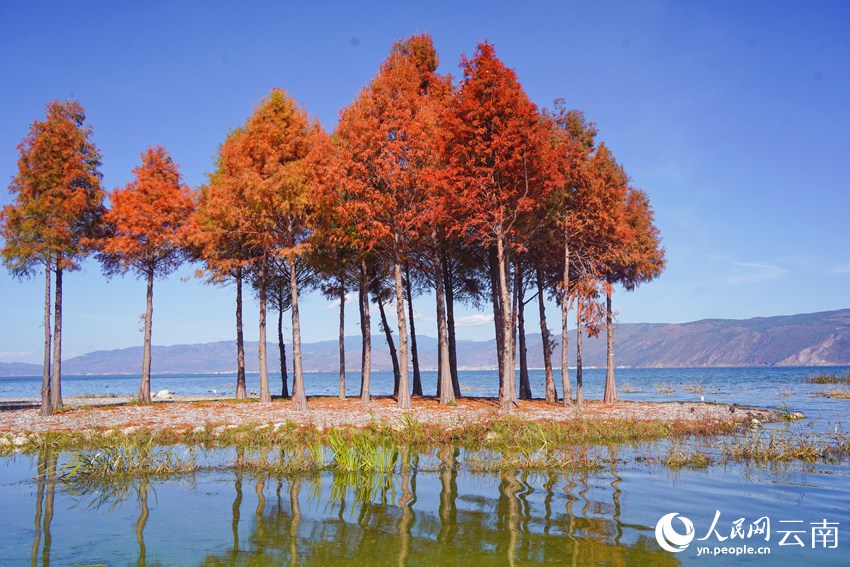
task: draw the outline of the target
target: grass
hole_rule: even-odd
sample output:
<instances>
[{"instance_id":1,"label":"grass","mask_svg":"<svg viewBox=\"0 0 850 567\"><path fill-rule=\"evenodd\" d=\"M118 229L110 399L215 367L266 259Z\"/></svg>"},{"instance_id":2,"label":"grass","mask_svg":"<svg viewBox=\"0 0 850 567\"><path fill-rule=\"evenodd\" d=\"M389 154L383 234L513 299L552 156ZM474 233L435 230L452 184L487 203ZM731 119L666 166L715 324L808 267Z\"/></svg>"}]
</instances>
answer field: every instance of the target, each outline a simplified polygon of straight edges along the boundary
<instances>
[{"instance_id":1,"label":"grass","mask_svg":"<svg viewBox=\"0 0 850 567\"><path fill-rule=\"evenodd\" d=\"M698 394L704 394L704 389L703 385L699 384L687 384L683 386L682 385L682 389L688 392Z\"/></svg>"},{"instance_id":2,"label":"grass","mask_svg":"<svg viewBox=\"0 0 850 567\"><path fill-rule=\"evenodd\" d=\"M668 468L675 470L684 468L693 469L705 469L715 461L706 452L699 450L687 451L679 445L675 443L668 451L662 461Z\"/></svg>"},{"instance_id":3,"label":"grass","mask_svg":"<svg viewBox=\"0 0 850 567\"><path fill-rule=\"evenodd\" d=\"M850 385L850 372L848 372L844 375L821 373L807 379L806 382L813 384L830 385L837 384Z\"/></svg>"},{"instance_id":4,"label":"grass","mask_svg":"<svg viewBox=\"0 0 850 567\"><path fill-rule=\"evenodd\" d=\"M230 449L236 454L220 465L273 475L332 471L336 474L389 474L416 465L413 461L440 448L462 448L465 458L457 465L480 471L505 469L587 471L599 468L601 462L593 448L671 439L706 438L733 433L739 426L733 421L646 421L634 419L581 419L570 422L531 422L516 417L498 418L488 422L474 423L453 429L424 423L407 414L399 423L374 422L364 428L321 428L298 426L292 423L232 426L205 426L186 431L152 431L144 429L91 433L52 432L28 438L26 444L16 449L26 453L48 452L70 454L59 475L67 482L110 477L121 478L143 475L161 475L191 472L199 469L198 450Z\"/></svg>"},{"instance_id":5,"label":"grass","mask_svg":"<svg viewBox=\"0 0 850 567\"><path fill-rule=\"evenodd\" d=\"M642 387L629 383L623 382L620 387L620 392L625 394L626 393L638 393L644 391Z\"/></svg>"},{"instance_id":6,"label":"grass","mask_svg":"<svg viewBox=\"0 0 850 567\"><path fill-rule=\"evenodd\" d=\"M668 395L675 393L675 388L671 384L667 383L658 383L655 388L656 393Z\"/></svg>"},{"instance_id":7,"label":"grass","mask_svg":"<svg viewBox=\"0 0 850 567\"><path fill-rule=\"evenodd\" d=\"M850 437L839 433L833 434L806 432L795 434L779 431L752 430L743 436L727 443L722 450L725 457L747 461L766 462L786 462L796 460L812 463L818 461L834 461L850 454Z\"/></svg>"},{"instance_id":8,"label":"grass","mask_svg":"<svg viewBox=\"0 0 850 567\"><path fill-rule=\"evenodd\" d=\"M813 395L823 397L835 398L840 399L850 399L850 391L844 389L834 388L820 391L813 394Z\"/></svg>"}]
</instances>

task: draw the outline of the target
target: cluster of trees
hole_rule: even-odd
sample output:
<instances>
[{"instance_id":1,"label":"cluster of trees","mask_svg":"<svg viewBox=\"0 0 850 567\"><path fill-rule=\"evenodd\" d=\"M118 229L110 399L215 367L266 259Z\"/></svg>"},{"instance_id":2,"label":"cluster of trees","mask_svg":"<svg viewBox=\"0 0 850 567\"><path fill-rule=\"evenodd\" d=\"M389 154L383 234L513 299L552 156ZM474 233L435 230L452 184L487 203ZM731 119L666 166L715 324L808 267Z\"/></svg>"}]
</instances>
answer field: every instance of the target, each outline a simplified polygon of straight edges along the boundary
<instances>
[{"instance_id":1,"label":"cluster of trees","mask_svg":"<svg viewBox=\"0 0 850 567\"><path fill-rule=\"evenodd\" d=\"M345 396L344 310L347 293L357 291L362 338L361 400L370 399L370 303L376 303L395 367L395 390L400 408L410 408L411 395L422 395L412 301L420 293L433 290L437 311L439 401L451 404L459 394L453 313L456 302L492 304L497 342L501 405L507 410L531 393L526 358L524 308L536 298L543 337L547 401L558 401L552 361L553 343L545 315L546 300L561 304L561 384L563 404L572 403L573 394L568 374L567 314L573 306L578 329L575 403L582 404L581 337L608 331L608 370L604 400L615 401L611 294L616 283L628 290L659 275L665 265L664 253L646 193L634 186L604 143L597 143L595 126L560 100L542 112L526 95L515 73L504 65L488 42L479 44L473 56L461 60L463 75L458 85L437 71L438 57L429 35L422 34L397 42L371 82L341 114L337 130L331 136L282 90L274 89L221 145L215 170L197 193L182 184L178 168L163 147L146 149L131 184L111 192L107 210L99 172L100 158L77 102L51 102L44 122L35 122L20 147L19 172L10 188L15 200L2 211L3 260L13 274L25 277L45 268L45 366L42 409L46 415L62 403L59 387L61 336L61 275L88 253L96 253L108 276L131 271L147 280L144 359L139 398L150 401L150 345L153 281L188 260L200 263L199 274L213 284L236 284L237 398L246 397L242 324L243 284L247 284L259 300L260 401L271 401L266 348L267 310L277 310L283 396L289 396L282 333L282 314L289 309L292 322L292 395L296 408L306 408L300 346L299 293L312 286L340 303L340 398ZM53 368L50 374L50 275L55 275ZM398 349L387 322L385 305L395 303Z\"/></svg>"}]
</instances>

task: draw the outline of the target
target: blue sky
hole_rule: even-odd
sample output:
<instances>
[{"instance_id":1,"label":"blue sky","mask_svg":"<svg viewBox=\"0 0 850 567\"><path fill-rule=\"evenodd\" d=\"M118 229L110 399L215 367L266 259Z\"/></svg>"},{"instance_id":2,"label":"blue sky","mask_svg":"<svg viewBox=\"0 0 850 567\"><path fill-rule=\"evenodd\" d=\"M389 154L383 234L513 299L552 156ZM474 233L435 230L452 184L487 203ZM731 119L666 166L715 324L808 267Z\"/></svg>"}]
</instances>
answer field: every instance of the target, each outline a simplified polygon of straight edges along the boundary
<instances>
[{"instance_id":1,"label":"blue sky","mask_svg":"<svg viewBox=\"0 0 850 567\"><path fill-rule=\"evenodd\" d=\"M743 318L828 310L850 306L850 222L850 5L846 2L554 2L550 3L440 2L408 6L403 3L355 2L308 3L250 2L47 3L6 1L0 3L0 178L5 188L16 172L17 146L49 100L75 97L84 105L103 159L104 186L110 190L129 181L140 154L149 144L165 145L179 164L188 185L199 186L211 168L218 144L274 86L283 87L332 131L339 112L374 75L394 40L419 32L432 33L444 71L459 77L459 56L472 53L477 42L487 38L507 65L515 69L531 98L542 107L561 96L598 124L600 134L637 184L649 193L667 250L668 269L657 281L615 297L620 322L681 322L705 318ZM65 276L65 355L141 344L139 315L144 311L144 283L129 276L106 282L96 262L88 261L82 271ZM154 344L230 340L233 336L233 289L209 287L193 279L190 268L155 285ZM18 282L3 271L0 275L0 362L40 360L42 279ZM302 304L304 340L334 339L337 323L335 307L313 293ZM462 311L460 337L483 340L494 335L487 312ZM435 336L431 297L417 300L418 331ZM255 304L247 305L246 337L257 339ZM348 311L348 334L358 333L355 307ZM9 203L9 193L0 190L0 204ZM551 327L557 327L557 310L551 309Z\"/></svg>"}]
</instances>

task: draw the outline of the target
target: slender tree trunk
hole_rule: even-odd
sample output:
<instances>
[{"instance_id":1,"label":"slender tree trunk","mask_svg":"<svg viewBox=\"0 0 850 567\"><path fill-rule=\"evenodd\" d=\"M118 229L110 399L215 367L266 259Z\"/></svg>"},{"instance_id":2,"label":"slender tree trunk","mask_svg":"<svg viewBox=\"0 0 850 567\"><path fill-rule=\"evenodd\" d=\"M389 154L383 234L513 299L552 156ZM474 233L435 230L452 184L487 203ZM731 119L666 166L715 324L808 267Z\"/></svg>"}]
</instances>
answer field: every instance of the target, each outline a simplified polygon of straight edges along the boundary
<instances>
[{"instance_id":1,"label":"slender tree trunk","mask_svg":"<svg viewBox=\"0 0 850 567\"><path fill-rule=\"evenodd\" d=\"M578 303L576 310L577 333L576 342L576 363L577 367L576 372L576 403L579 408L581 408L583 404L583 373L582 350L582 336L583 332L582 309L582 304Z\"/></svg>"},{"instance_id":2,"label":"slender tree trunk","mask_svg":"<svg viewBox=\"0 0 850 567\"><path fill-rule=\"evenodd\" d=\"M402 271L397 249L396 248L393 268L395 283L396 307L398 321L399 343L399 362L400 376L398 398L398 407L401 409L411 409L411 400L409 379L408 372L408 335L404 305L404 290L402 278Z\"/></svg>"},{"instance_id":3,"label":"slender tree trunk","mask_svg":"<svg viewBox=\"0 0 850 567\"><path fill-rule=\"evenodd\" d=\"M614 370L614 335L612 305L612 291L609 285L606 291L606 323L607 345L606 380L603 401L605 403L613 403L617 401L616 388Z\"/></svg>"},{"instance_id":4,"label":"slender tree trunk","mask_svg":"<svg viewBox=\"0 0 850 567\"><path fill-rule=\"evenodd\" d=\"M346 379L345 372L345 353L344 336L345 330L344 325L345 311L344 307L346 294L345 289L344 280L340 277L340 285L339 300L340 304L339 325L339 399L345 399L346 395L345 388L345 383Z\"/></svg>"},{"instance_id":5,"label":"slender tree trunk","mask_svg":"<svg viewBox=\"0 0 850 567\"><path fill-rule=\"evenodd\" d=\"M295 409L299 411L307 409L307 401L303 376L301 347L300 326L300 317L298 299L298 283L296 269L296 259L294 256L290 261L291 314L292 318L292 330L293 374L293 399Z\"/></svg>"},{"instance_id":6,"label":"slender tree trunk","mask_svg":"<svg viewBox=\"0 0 850 567\"><path fill-rule=\"evenodd\" d=\"M561 290L561 320L562 324L561 343L561 371L563 395L563 403L565 407L570 405L572 396L568 368L568 316L569 294L569 269L570 253L569 244L567 236L567 230L565 227L564 232L564 269Z\"/></svg>"},{"instance_id":7,"label":"slender tree trunk","mask_svg":"<svg viewBox=\"0 0 850 567\"><path fill-rule=\"evenodd\" d=\"M52 414L51 386L51 338L52 333L51 324L51 284L52 272L49 261L45 263L45 291L44 314L44 346L43 369L41 392L41 416L48 416Z\"/></svg>"},{"instance_id":8,"label":"slender tree trunk","mask_svg":"<svg viewBox=\"0 0 850 567\"><path fill-rule=\"evenodd\" d=\"M504 361L503 357L504 345L504 330L502 322L502 318L503 307L501 303L501 298L499 284L499 274L500 270L497 257L495 251L491 249L490 256L490 280L491 298L493 306L495 333L497 352L497 361L499 377L499 393L498 397L500 401L504 398L504 372L503 365Z\"/></svg>"},{"instance_id":9,"label":"slender tree trunk","mask_svg":"<svg viewBox=\"0 0 850 567\"><path fill-rule=\"evenodd\" d=\"M243 334L242 307L242 284L243 278L242 267L236 269L236 321L237 343L237 374L236 399L246 399L247 395L245 371L244 341Z\"/></svg>"},{"instance_id":10,"label":"slender tree trunk","mask_svg":"<svg viewBox=\"0 0 850 567\"><path fill-rule=\"evenodd\" d=\"M557 401L557 393L553 374L551 357L552 351L550 332L547 325L545 309L543 278L542 268L536 268L536 278L541 336L543 347L543 355L545 374L545 399L548 403Z\"/></svg>"},{"instance_id":11,"label":"slender tree trunk","mask_svg":"<svg viewBox=\"0 0 850 567\"><path fill-rule=\"evenodd\" d=\"M283 334L283 298L279 297L277 302L278 306L278 322L277 326L278 342L280 363L281 385L281 395L284 399L289 397L288 382L288 376L286 364L285 344Z\"/></svg>"},{"instance_id":12,"label":"slender tree trunk","mask_svg":"<svg viewBox=\"0 0 850 567\"><path fill-rule=\"evenodd\" d=\"M61 341L62 321L62 270L57 262L57 266L55 272L56 279L54 309L54 325L52 373L51 380L51 405L54 411L61 410L63 406L61 391L61 349L62 345Z\"/></svg>"},{"instance_id":13,"label":"slender tree trunk","mask_svg":"<svg viewBox=\"0 0 850 567\"><path fill-rule=\"evenodd\" d=\"M454 307L454 298L453 279L450 266L448 261L444 259L443 262L444 286L446 297L449 358L450 370L455 397L460 397L460 392L457 357L457 350L455 330Z\"/></svg>"},{"instance_id":14,"label":"slender tree trunk","mask_svg":"<svg viewBox=\"0 0 850 567\"><path fill-rule=\"evenodd\" d=\"M266 403L271 402L271 398L268 378L267 357L266 332L267 292L267 284L266 280L267 272L267 261L264 257L261 264L258 279L259 305L259 350L260 396L260 403Z\"/></svg>"},{"instance_id":15,"label":"slender tree trunk","mask_svg":"<svg viewBox=\"0 0 850 567\"><path fill-rule=\"evenodd\" d=\"M360 320L362 340L361 359L361 388L360 392L361 402L365 405L370 403L370 382L371 360L371 328L368 293L369 281L365 259L361 264L361 269L359 291Z\"/></svg>"},{"instance_id":16,"label":"slender tree trunk","mask_svg":"<svg viewBox=\"0 0 850 567\"><path fill-rule=\"evenodd\" d=\"M501 373L502 393L501 406L504 411L510 411L516 403L516 393L512 351L513 347L513 312L511 302L511 291L507 280L508 264L508 254L505 246L506 240L503 229L499 228L496 241L497 247L498 287L500 302L502 307L501 322L503 342L501 356L502 360Z\"/></svg>"},{"instance_id":17,"label":"slender tree trunk","mask_svg":"<svg viewBox=\"0 0 850 567\"><path fill-rule=\"evenodd\" d=\"M532 399L532 393L531 389L527 359L527 347L525 329L524 309L525 305L524 292L523 271L518 261L515 265L515 292L517 312L518 340L518 346L520 370L519 383L519 399Z\"/></svg>"},{"instance_id":18,"label":"slender tree trunk","mask_svg":"<svg viewBox=\"0 0 850 567\"><path fill-rule=\"evenodd\" d=\"M147 284L146 305L144 335L144 342L141 381L138 398L141 403L151 403L151 386L150 382L151 362L152 313L153 303L153 269L149 268L147 275Z\"/></svg>"},{"instance_id":19,"label":"slender tree trunk","mask_svg":"<svg viewBox=\"0 0 850 567\"><path fill-rule=\"evenodd\" d=\"M412 300L412 288L409 265L406 261L404 266L405 276L405 289L407 298L408 312L410 323L411 354L413 369L413 377L412 396L423 396L417 348L414 314Z\"/></svg>"},{"instance_id":20,"label":"slender tree trunk","mask_svg":"<svg viewBox=\"0 0 850 567\"><path fill-rule=\"evenodd\" d=\"M400 370L399 361L395 345L388 322L385 311L383 301L378 293L376 293L381 321L381 325L384 331L393 367L394 379L394 388L393 395L398 395L400 382Z\"/></svg>"},{"instance_id":21,"label":"slender tree trunk","mask_svg":"<svg viewBox=\"0 0 850 567\"><path fill-rule=\"evenodd\" d=\"M454 403L456 400L451 378L448 336L445 303L445 288L442 276L441 262L434 263L434 272L436 287L436 306L438 341L438 379L440 386L439 390L440 404Z\"/></svg>"}]
</instances>

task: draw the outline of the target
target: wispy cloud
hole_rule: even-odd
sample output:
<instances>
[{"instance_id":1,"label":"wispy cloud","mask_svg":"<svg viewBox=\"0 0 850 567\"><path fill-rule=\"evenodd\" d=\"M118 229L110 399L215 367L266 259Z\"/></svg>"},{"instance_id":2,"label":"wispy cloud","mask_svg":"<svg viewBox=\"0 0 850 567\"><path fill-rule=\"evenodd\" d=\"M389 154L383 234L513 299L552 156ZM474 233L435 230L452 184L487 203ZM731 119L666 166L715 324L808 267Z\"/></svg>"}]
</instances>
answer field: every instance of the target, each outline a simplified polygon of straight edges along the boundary
<instances>
[{"instance_id":1,"label":"wispy cloud","mask_svg":"<svg viewBox=\"0 0 850 567\"><path fill-rule=\"evenodd\" d=\"M459 327L474 327L488 325L493 323L493 315L484 313L477 313L469 315L461 316L455 318L455 324Z\"/></svg>"},{"instance_id":2,"label":"wispy cloud","mask_svg":"<svg viewBox=\"0 0 850 567\"><path fill-rule=\"evenodd\" d=\"M338 297L326 304L326 309L338 309L340 304ZM350 292L345 294L345 301L347 305L357 296Z\"/></svg>"},{"instance_id":3,"label":"wispy cloud","mask_svg":"<svg viewBox=\"0 0 850 567\"><path fill-rule=\"evenodd\" d=\"M757 262L734 261L730 263L728 272L717 279L714 283L718 285L734 286L756 284L777 279L789 273L789 270L775 263Z\"/></svg>"},{"instance_id":4,"label":"wispy cloud","mask_svg":"<svg viewBox=\"0 0 850 567\"><path fill-rule=\"evenodd\" d=\"M850 264L836 266L831 269L829 273L834 274L850 274Z\"/></svg>"}]
</instances>

